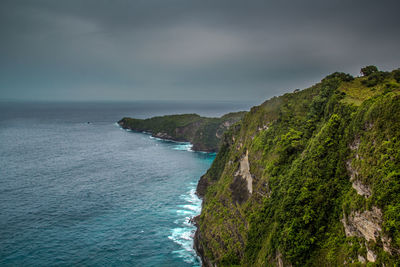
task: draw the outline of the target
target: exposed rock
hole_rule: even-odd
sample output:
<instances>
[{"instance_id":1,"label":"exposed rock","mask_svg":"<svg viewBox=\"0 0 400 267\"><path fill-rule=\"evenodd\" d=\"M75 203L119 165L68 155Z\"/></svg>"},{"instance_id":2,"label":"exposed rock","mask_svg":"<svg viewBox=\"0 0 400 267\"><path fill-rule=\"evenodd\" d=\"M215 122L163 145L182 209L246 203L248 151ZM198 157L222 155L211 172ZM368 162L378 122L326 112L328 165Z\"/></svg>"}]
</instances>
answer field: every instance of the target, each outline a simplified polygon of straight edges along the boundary
<instances>
[{"instance_id":1,"label":"exposed rock","mask_svg":"<svg viewBox=\"0 0 400 267\"><path fill-rule=\"evenodd\" d=\"M357 136L351 145L350 143L350 149L353 150L353 151L358 149L360 144L360 138L358 137Z\"/></svg>"},{"instance_id":2,"label":"exposed rock","mask_svg":"<svg viewBox=\"0 0 400 267\"><path fill-rule=\"evenodd\" d=\"M243 147L243 143L242 142L238 142L236 149L239 150Z\"/></svg>"},{"instance_id":3,"label":"exposed rock","mask_svg":"<svg viewBox=\"0 0 400 267\"><path fill-rule=\"evenodd\" d=\"M382 235L382 230L381 226L382 220L382 213L380 209L374 206L371 211L365 211L361 212L357 211L353 212L346 218L345 217L341 220L344 226L345 230L346 236L356 236L364 238L367 241L372 241L376 242L380 239L383 245L383 249L387 252L391 254L400 252L390 246L391 239L384 235ZM366 244L367 250L367 259L371 262L375 262L377 257L373 251L369 249Z\"/></svg>"},{"instance_id":4,"label":"exposed rock","mask_svg":"<svg viewBox=\"0 0 400 267\"><path fill-rule=\"evenodd\" d=\"M395 248L391 246L391 238L390 238L386 236L382 236L381 238L383 245L383 247L384 251L385 251L392 255L395 254L400 254L400 249Z\"/></svg>"},{"instance_id":5,"label":"exposed rock","mask_svg":"<svg viewBox=\"0 0 400 267\"><path fill-rule=\"evenodd\" d=\"M230 121L225 121L223 124L223 126L229 128L233 123Z\"/></svg>"},{"instance_id":6,"label":"exposed rock","mask_svg":"<svg viewBox=\"0 0 400 267\"><path fill-rule=\"evenodd\" d=\"M356 178L358 174L358 171L354 168L352 167L351 163L351 159L348 159L346 162L346 168L348 171L350 175L350 181L354 181Z\"/></svg>"},{"instance_id":7,"label":"exposed rock","mask_svg":"<svg viewBox=\"0 0 400 267\"><path fill-rule=\"evenodd\" d=\"M256 130L260 131L264 130L268 130L269 128L268 124L264 124L262 127L258 127L258 129Z\"/></svg>"},{"instance_id":8,"label":"exposed rock","mask_svg":"<svg viewBox=\"0 0 400 267\"><path fill-rule=\"evenodd\" d=\"M384 250L392 255L395 254L400 254L400 250L396 249L391 246L391 239L385 235L382 234L382 230L381 226L382 220L382 213L380 209L376 207L372 207L372 211L368 211L358 212L360 211L352 212L346 219L345 217L341 220L344 226L345 230L346 236L356 236L364 238L367 241L372 241L376 242L380 239L383 245ZM376 256L373 251L369 250L366 245L368 251L367 256L367 260L372 262L376 260Z\"/></svg>"},{"instance_id":9,"label":"exposed rock","mask_svg":"<svg viewBox=\"0 0 400 267\"><path fill-rule=\"evenodd\" d=\"M253 190L252 182L253 182L252 176L250 172L250 168L248 158L248 151L247 149L246 154L240 161L240 166L239 170L235 173L235 176L240 176L247 181L247 189L250 194L252 194Z\"/></svg>"},{"instance_id":10,"label":"exposed rock","mask_svg":"<svg viewBox=\"0 0 400 267\"><path fill-rule=\"evenodd\" d=\"M205 255L203 246L201 242L202 239L200 231L197 230L195 233L194 240L194 244L193 246L197 253L200 257L202 261L202 266L212 267L214 266L213 264Z\"/></svg>"},{"instance_id":11,"label":"exposed rock","mask_svg":"<svg viewBox=\"0 0 400 267\"><path fill-rule=\"evenodd\" d=\"M356 236L361 237L369 241L371 240L375 242L379 236L381 231L382 213L380 209L376 207L372 207L372 211L365 211L361 212L357 211L351 213L347 218L341 219L345 229L346 236Z\"/></svg>"},{"instance_id":12,"label":"exposed rock","mask_svg":"<svg viewBox=\"0 0 400 267\"><path fill-rule=\"evenodd\" d=\"M285 260L282 255L280 251L278 251L275 258L275 263L274 261L273 266L284 267L291 267L294 266L286 261ZM268 266L270 266L269 264Z\"/></svg>"},{"instance_id":13,"label":"exposed rock","mask_svg":"<svg viewBox=\"0 0 400 267\"><path fill-rule=\"evenodd\" d=\"M271 193L270 187L268 182L261 182L258 187L258 191L254 191L256 192L264 198L268 198L270 197L272 192Z\"/></svg>"},{"instance_id":14,"label":"exposed rock","mask_svg":"<svg viewBox=\"0 0 400 267\"><path fill-rule=\"evenodd\" d=\"M367 260L370 262L375 262L377 258L377 256L372 250L368 249L368 246L367 249Z\"/></svg>"},{"instance_id":15,"label":"exposed rock","mask_svg":"<svg viewBox=\"0 0 400 267\"><path fill-rule=\"evenodd\" d=\"M365 263L366 261L364 257L360 255L358 255L358 261L362 263Z\"/></svg>"},{"instance_id":16,"label":"exposed rock","mask_svg":"<svg viewBox=\"0 0 400 267\"><path fill-rule=\"evenodd\" d=\"M362 195L366 197L366 198L370 197L372 193L371 192L370 188L364 184L360 181L358 180L354 180L352 183L352 187L356 190L359 195Z\"/></svg>"},{"instance_id":17,"label":"exposed rock","mask_svg":"<svg viewBox=\"0 0 400 267\"><path fill-rule=\"evenodd\" d=\"M279 252L277 255L277 259L278 267L284 267L283 261L282 258L282 254Z\"/></svg>"},{"instance_id":18,"label":"exposed rock","mask_svg":"<svg viewBox=\"0 0 400 267\"><path fill-rule=\"evenodd\" d=\"M169 139L175 141L174 138L175 140L175 138L171 136L166 133L160 132L157 133L152 136L155 137L165 139Z\"/></svg>"},{"instance_id":19,"label":"exposed rock","mask_svg":"<svg viewBox=\"0 0 400 267\"><path fill-rule=\"evenodd\" d=\"M364 184L358 179L359 173L352 165L351 162L351 158L346 161L346 167L350 175L350 180L352 183L352 187L356 190L359 195L362 195L367 198L371 196L372 194L371 190L368 186ZM358 136L350 145L350 149L354 151L358 149L360 142L360 140ZM357 153L356 152L355 156L357 160L359 157Z\"/></svg>"},{"instance_id":20,"label":"exposed rock","mask_svg":"<svg viewBox=\"0 0 400 267\"><path fill-rule=\"evenodd\" d=\"M198 216L190 217L188 222L193 225L197 227L198 227L198 223L200 219L200 215L196 215Z\"/></svg>"},{"instance_id":21,"label":"exposed rock","mask_svg":"<svg viewBox=\"0 0 400 267\"><path fill-rule=\"evenodd\" d=\"M233 201L238 203L241 204L246 201L249 197L250 196L249 192L247 188L247 184L246 180L241 177L240 175L236 175L235 177L234 175L234 179L230 186L230 189L232 193L232 199Z\"/></svg>"},{"instance_id":22,"label":"exposed rock","mask_svg":"<svg viewBox=\"0 0 400 267\"><path fill-rule=\"evenodd\" d=\"M253 180L252 176L250 172L250 168L248 158L248 149L245 156L240 160L239 164L240 164L239 168L234 175L234 177L233 181L230 186L233 201L238 203L240 204L247 200L253 192Z\"/></svg>"},{"instance_id":23,"label":"exposed rock","mask_svg":"<svg viewBox=\"0 0 400 267\"><path fill-rule=\"evenodd\" d=\"M210 184L206 176L207 175L202 175L204 176L201 176L197 185L196 192L196 193L199 197L203 198L206 192L207 188L209 185Z\"/></svg>"}]
</instances>

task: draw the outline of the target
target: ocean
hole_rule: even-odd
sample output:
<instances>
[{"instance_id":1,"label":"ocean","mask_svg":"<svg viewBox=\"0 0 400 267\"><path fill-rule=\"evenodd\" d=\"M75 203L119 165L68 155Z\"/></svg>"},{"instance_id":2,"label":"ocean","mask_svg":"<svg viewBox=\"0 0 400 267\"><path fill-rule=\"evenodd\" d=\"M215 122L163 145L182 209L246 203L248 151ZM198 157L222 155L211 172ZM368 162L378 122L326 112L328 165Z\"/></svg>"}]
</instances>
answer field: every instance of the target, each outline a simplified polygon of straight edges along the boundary
<instances>
[{"instance_id":1,"label":"ocean","mask_svg":"<svg viewBox=\"0 0 400 267\"><path fill-rule=\"evenodd\" d=\"M143 118L159 115L183 113L198 113L205 116L219 116L228 112L248 109L252 104L223 102L201 103L161 102L105 103L44 103L0 102L0 266L200 266L201 264L192 247L195 227L189 223L189 219L200 213L201 201L195 194L195 188L200 176L205 173L215 158L215 154L190 151L191 144L163 141L142 133L130 132L122 129L115 123L124 116Z\"/></svg>"}]
</instances>

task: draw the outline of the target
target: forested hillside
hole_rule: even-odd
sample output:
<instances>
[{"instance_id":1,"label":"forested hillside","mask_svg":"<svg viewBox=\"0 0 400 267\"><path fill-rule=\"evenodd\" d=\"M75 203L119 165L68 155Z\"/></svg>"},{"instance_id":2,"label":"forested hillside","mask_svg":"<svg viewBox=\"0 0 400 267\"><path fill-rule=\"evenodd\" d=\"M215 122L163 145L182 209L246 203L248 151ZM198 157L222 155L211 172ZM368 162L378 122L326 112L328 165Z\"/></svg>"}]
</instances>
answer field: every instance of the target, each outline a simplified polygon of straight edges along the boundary
<instances>
[{"instance_id":1,"label":"forested hillside","mask_svg":"<svg viewBox=\"0 0 400 267\"><path fill-rule=\"evenodd\" d=\"M335 73L328 76L319 83L307 89L272 98L259 106L255 107L225 133L220 150L212 166L199 182L197 192L204 197L202 212L196 220L198 227L195 238L195 246L206 266L226 266L236 265L259 266L271 265L286 266L335 266L348 264L373 263L378 265L393 266L400 261L400 70L389 72L378 71L373 65L362 69L362 76L355 78L345 73Z\"/></svg>"}]
</instances>

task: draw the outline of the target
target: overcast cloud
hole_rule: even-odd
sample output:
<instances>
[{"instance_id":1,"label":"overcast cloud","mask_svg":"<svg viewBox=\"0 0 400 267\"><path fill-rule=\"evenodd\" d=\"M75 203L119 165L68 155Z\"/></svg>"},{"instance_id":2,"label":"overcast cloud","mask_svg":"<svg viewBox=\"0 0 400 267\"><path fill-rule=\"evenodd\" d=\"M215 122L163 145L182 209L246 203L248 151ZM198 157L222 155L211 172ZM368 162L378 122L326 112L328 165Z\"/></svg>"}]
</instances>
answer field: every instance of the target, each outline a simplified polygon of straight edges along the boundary
<instances>
[{"instance_id":1,"label":"overcast cloud","mask_svg":"<svg viewBox=\"0 0 400 267\"><path fill-rule=\"evenodd\" d=\"M362 66L373 64L384 70L389 70L400 67L400 38L399 1L338 1L310 0L294 1L176 0L70 0L66 1L48 0L2 0L0 7L0 99L35 100L172 100L243 100L261 102L270 97L312 85L333 71L342 71L357 75Z\"/></svg>"}]
</instances>

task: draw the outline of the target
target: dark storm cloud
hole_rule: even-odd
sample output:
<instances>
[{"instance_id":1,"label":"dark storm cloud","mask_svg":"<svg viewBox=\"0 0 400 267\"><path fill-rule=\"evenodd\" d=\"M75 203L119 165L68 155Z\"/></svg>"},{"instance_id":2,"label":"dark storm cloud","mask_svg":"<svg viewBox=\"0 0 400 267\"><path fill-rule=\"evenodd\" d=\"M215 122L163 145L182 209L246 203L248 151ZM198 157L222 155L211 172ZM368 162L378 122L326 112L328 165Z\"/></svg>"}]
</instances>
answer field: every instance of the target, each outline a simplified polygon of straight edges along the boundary
<instances>
[{"instance_id":1,"label":"dark storm cloud","mask_svg":"<svg viewBox=\"0 0 400 267\"><path fill-rule=\"evenodd\" d=\"M395 1L248 1L192 1L188 0L104 1L53 1L2 1L0 11L0 99L111 100L162 99L189 99L252 100L261 102L264 98L311 85L333 71L343 71L356 74L361 66L372 64L387 70L400 66L400 42L398 12L400 5Z\"/></svg>"}]
</instances>

